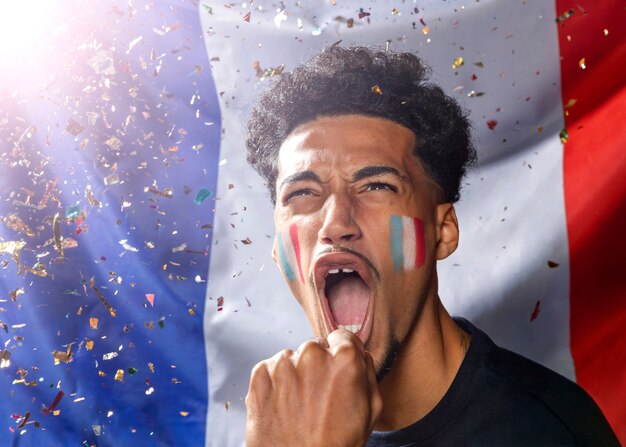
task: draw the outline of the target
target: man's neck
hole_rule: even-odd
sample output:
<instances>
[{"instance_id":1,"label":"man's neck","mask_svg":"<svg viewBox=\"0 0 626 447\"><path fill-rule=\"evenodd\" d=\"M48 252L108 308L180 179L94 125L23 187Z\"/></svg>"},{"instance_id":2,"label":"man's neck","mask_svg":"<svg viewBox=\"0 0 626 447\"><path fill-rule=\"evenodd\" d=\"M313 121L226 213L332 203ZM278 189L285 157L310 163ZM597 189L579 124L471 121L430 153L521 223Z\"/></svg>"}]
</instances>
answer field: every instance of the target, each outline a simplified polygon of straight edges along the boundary
<instances>
[{"instance_id":1,"label":"man's neck","mask_svg":"<svg viewBox=\"0 0 626 447\"><path fill-rule=\"evenodd\" d=\"M374 428L379 431L395 430L410 425L426 416L441 400L451 385L459 369L469 345L470 335L457 326L435 294L432 303L428 303L414 325L390 371L379 384L383 400L383 411Z\"/></svg>"}]
</instances>

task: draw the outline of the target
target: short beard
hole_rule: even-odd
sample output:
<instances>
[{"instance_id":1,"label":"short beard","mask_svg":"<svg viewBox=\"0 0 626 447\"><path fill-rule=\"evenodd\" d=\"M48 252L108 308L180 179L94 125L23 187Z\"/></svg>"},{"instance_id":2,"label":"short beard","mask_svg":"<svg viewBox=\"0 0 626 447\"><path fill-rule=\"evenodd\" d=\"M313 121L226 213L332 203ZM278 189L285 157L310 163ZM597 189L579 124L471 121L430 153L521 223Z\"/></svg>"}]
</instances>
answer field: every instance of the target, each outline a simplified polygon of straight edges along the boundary
<instances>
[{"instance_id":1,"label":"short beard","mask_svg":"<svg viewBox=\"0 0 626 447\"><path fill-rule=\"evenodd\" d=\"M380 383L385 376L389 373L391 369L393 364L397 358L400 352L401 344L397 339L393 339L390 343L385 351L385 354L380 363L376 367L377 374L376 375L378 384Z\"/></svg>"}]
</instances>

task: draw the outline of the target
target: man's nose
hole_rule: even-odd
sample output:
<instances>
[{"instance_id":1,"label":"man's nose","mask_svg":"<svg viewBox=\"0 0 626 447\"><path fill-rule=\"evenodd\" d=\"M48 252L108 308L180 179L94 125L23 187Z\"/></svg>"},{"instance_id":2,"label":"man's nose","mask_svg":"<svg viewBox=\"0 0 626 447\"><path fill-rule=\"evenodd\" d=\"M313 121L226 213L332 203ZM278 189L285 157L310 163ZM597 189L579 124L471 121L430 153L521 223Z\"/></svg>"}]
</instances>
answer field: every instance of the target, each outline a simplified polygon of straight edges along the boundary
<instances>
[{"instance_id":1,"label":"man's nose","mask_svg":"<svg viewBox=\"0 0 626 447\"><path fill-rule=\"evenodd\" d=\"M346 195L332 195L328 198L323 210L324 214L323 219L323 224L319 231L319 239L323 244L334 245L339 245L344 242L353 241L361 237L361 231L354 218L354 206L350 198Z\"/></svg>"}]
</instances>

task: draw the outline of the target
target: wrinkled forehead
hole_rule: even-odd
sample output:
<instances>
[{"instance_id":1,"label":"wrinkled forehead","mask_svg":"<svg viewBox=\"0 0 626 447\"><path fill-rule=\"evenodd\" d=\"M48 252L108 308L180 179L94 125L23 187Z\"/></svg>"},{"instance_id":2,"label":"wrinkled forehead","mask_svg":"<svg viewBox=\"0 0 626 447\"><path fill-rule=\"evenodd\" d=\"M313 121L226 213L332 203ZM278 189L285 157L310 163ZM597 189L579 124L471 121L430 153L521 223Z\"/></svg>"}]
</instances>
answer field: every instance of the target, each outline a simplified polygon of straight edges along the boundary
<instances>
[{"instance_id":1,"label":"wrinkled forehead","mask_svg":"<svg viewBox=\"0 0 626 447\"><path fill-rule=\"evenodd\" d=\"M277 167L279 176L287 171L307 169L314 165L322 166L332 164L359 163L372 164L391 163L400 166L409 162L413 163L417 159L414 155L415 137L412 131L401 124L382 118L360 115L342 115L338 116L325 116L302 124L292 131L280 147Z\"/></svg>"}]
</instances>

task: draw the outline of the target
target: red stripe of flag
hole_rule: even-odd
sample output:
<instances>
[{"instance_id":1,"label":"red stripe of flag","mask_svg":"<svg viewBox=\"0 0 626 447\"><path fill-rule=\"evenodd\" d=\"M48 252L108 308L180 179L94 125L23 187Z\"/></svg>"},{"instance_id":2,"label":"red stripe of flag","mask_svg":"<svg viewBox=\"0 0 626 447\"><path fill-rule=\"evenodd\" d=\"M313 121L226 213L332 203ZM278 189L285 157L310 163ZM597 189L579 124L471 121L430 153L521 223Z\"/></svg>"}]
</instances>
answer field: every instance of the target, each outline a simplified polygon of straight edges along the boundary
<instances>
[{"instance_id":1,"label":"red stripe of flag","mask_svg":"<svg viewBox=\"0 0 626 447\"><path fill-rule=\"evenodd\" d=\"M563 100L565 104L565 122L569 137L564 146L564 185L570 257L570 344L578 383L592 395L605 414L622 443L626 444L626 281L626 116L626 10L623 0L556 0L557 15L570 14L557 25L560 45Z\"/></svg>"},{"instance_id":2,"label":"red stripe of flag","mask_svg":"<svg viewBox=\"0 0 626 447\"><path fill-rule=\"evenodd\" d=\"M304 279L301 266L301 261L299 241L297 230L297 224L292 224L289 228L289 233L293 248L295 253L297 266L301 280L304 284Z\"/></svg>"},{"instance_id":3,"label":"red stripe of flag","mask_svg":"<svg viewBox=\"0 0 626 447\"><path fill-rule=\"evenodd\" d=\"M414 217L415 239L416 247L415 251L416 255L415 266L419 267L423 265L425 261L425 246L423 222L422 220L416 217L415 219Z\"/></svg>"}]
</instances>

